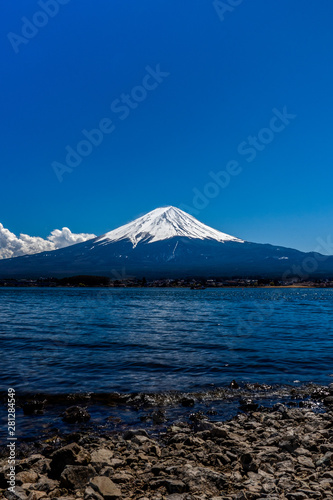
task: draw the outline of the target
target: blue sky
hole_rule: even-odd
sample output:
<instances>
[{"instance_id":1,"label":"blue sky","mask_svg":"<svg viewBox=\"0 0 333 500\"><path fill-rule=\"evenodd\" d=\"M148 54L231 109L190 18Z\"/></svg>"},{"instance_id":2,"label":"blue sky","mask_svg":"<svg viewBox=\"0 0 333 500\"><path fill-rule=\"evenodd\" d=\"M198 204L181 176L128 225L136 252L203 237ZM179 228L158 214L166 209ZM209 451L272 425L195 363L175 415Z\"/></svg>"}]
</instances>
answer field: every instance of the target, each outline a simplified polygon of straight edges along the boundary
<instances>
[{"instance_id":1,"label":"blue sky","mask_svg":"<svg viewBox=\"0 0 333 500\"><path fill-rule=\"evenodd\" d=\"M0 22L0 38L2 58L1 98L1 173L0 222L13 232L45 237L54 229L68 226L73 232L101 234L159 206L173 205L190 210L201 221L223 231L251 241L272 243L308 250L316 249L318 237L325 239L333 232L332 186L333 182L332 154L333 78L332 60L333 32L331 27L333 4L328 0L270 0L243 0L223 14L221 5L218 12L211 0L145 0L51 1L18 0L8 4ZM78 149L86 154L74 169L66 162L66 147ZM231 168L229 162L238 162L229 180L222 188L211 177ZM80 144L88 132L102 125L107 131L94 136L96 145ZM55 161L66 166L68 171L57 177L53 167ZM271 122L283 110L293 118Z\"/></svg>"}]
</instances>

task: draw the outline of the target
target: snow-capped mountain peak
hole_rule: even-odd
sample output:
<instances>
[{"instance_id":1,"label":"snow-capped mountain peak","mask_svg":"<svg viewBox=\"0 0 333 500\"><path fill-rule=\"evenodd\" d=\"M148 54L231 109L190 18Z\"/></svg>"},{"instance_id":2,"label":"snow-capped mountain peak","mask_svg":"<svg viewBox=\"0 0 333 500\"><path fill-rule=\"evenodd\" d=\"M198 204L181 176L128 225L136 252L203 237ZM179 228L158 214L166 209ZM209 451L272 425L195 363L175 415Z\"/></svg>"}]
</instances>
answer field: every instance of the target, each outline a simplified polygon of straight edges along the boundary
<instances>
[{"instance_id":1,"label":"snow-capped mountain peak","mask_svg":"<svg viewBox=\"0 0 333 500\"><path fill-rule=\"evenodd\" d=\"M210 227L200 222L192 216L181 210L172 206L158 208L131 222L105 234L98 238L98 242L108 243L123 240L130 240L134 247L140 242L150 243L175 237L185 237L193 239L202 239L215 240L221 242L231 241L243 243L243 240L237 238L221 232Z\"/></svg>"}]
</instances>

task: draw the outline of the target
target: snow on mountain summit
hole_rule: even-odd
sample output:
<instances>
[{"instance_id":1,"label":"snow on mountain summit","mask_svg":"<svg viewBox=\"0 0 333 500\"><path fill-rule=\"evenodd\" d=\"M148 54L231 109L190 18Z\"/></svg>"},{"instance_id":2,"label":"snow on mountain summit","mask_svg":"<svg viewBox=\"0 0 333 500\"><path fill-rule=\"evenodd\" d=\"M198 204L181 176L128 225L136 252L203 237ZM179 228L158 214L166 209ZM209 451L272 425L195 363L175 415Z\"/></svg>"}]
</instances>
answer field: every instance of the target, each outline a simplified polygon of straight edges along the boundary
<instances>
[{"instance_id":1,"label":"snow on mountain summit","mask_svg":"<svg viewBox=\"0 0 333 500\"><path fill-rule=\"evenodd\" d=\"M181 210L171 206L156 209L140 217L129 223L109 232L98 238L99 242L107 243L127 239L131 241L134 247L140 242L150 243L175 237L177 236L204 240L204 239L215 240L220 242L231 241L243 243L242 240L214 229L200 222L192 216Z\"/></svg>"}]
</instances>

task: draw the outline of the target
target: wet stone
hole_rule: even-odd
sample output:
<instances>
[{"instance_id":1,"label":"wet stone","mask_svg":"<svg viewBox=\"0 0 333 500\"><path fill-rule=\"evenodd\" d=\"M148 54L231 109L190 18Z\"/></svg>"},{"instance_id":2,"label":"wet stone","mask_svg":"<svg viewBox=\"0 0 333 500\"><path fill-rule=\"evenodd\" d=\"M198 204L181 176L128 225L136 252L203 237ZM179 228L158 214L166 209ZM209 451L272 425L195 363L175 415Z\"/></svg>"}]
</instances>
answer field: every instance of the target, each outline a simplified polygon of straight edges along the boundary
<instances>
[{"instance_id":1,"label":"wet stone","mask_svg":"<svg viewBox=\"0 0 333 500\"><path fill-rule=\"evenodd\" d=\"M91 418L89 413L85 410L87 409L77 406L73 406L66 409L62 417L62 420L67 423L73 424L76 423L88 422Z\"/></svg>"},{"instance_id":2,"label":"wet stone","mask_svg":"<svg viewBox=\"0 0 333 500\"><path fill-rule=\"evenodd\" d=\"M239 403L240 403L240 407L239 405L240 410L244 411L245 412L249 412L256 411L258 408L260 406L251 399L241 399Z\"/></svg>"},{"instance_id":3,"label":"wet stone","mask_svg":"<svg viewBox=\"0 0 333 500\"><path fill-rule=\"evenodd\" d=\"M181 405L185 407L193 407L195 404L195 400L193 398L189 397L183 397L181 400Z\"/></svg>"},{"instance_id":4,"label":"wet stone","mask_svg":"<svg viewBox=\"0 0 333 500\"><path fill-rule=\"evenodd\" d=\"M31 401L27 401L23 403L22 407L24 415L42 415L44 412L44 407L46 402L45 400L41 401L37 400L33 400Z\"/></svg>"}]
</instances>

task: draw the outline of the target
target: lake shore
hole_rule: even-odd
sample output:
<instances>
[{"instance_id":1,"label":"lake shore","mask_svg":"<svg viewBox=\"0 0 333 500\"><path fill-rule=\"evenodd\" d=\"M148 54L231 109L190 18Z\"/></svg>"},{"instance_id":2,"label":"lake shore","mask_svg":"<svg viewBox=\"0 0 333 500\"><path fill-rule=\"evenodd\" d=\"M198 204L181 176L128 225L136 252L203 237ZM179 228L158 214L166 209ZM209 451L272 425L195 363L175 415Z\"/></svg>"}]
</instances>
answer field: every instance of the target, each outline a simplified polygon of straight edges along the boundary
<instances>
[{"instance_id":1,"label":"lake shore","mask_svg":"<svg viewBox=\"0 0 333 500\"><path fill-rule=\"evenodd\" d=\"M237 288L242 289L246 288L250 289L281 288L308 288L329 289L333 288L333 280L329 278L307 279L300 279L297 277L286 279L281 279L281 277L251 278L238 277L230 278L189 277L148 279L144 278L124 277L116 280L109 277L101 276L73 276L66 278L43 278L35 279L31 278L11 279L0 279L0 288L95 288L99 289L128 288L136 288L189 289L195 290L208 289L230 289Z\"/></svg>"},{"instance_id":2,"label":"lake shore","mask_svg":"<svg viewBox=\"0 0 333 500\"><path fill-rule=\"evenodd\" d=\"M120 431L73 427L73 432L63 434L56 429L47 438L20 442L17 449L16 478L16 497L6 489L7 458L6 450L2 449L0 484L0 492L6 499L34 500L53 498L64 500L136 499L141 500L189 500L228 499L233 500L266 498L295 500L308 498L333 499L333 384L326 388L317 389L317 396L325 402L319 413L308 407L292 407L279 403L271 407L257 407L251 400L243 401L243 412L224 422L212 421L210 417L200 412L192 413L190 420L180 419L168 421L167 426L157 434L148 428L127 428ZM85 418L84 409L77 406L67 410L67 417Z\"/></svg>"}]
</instances>

